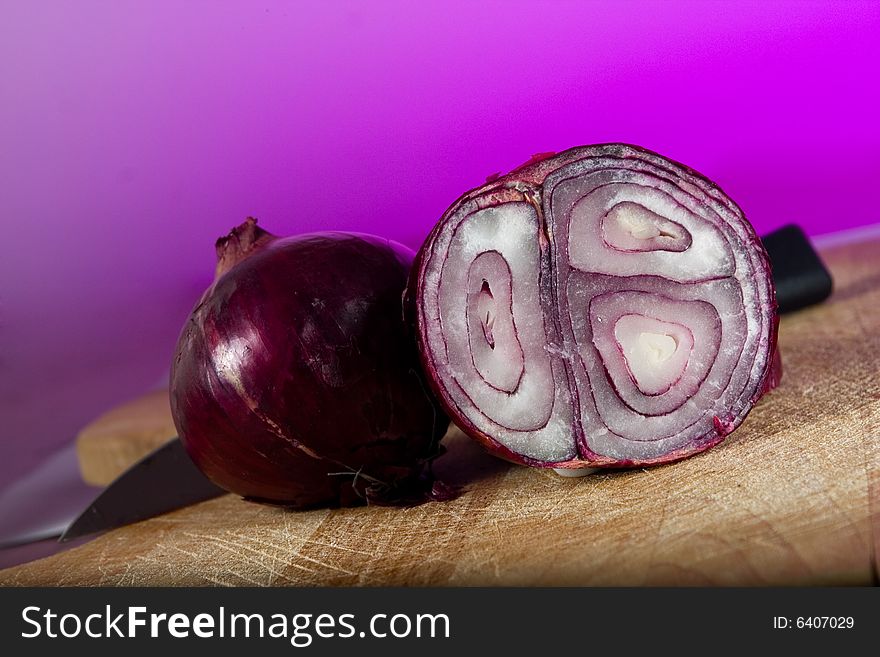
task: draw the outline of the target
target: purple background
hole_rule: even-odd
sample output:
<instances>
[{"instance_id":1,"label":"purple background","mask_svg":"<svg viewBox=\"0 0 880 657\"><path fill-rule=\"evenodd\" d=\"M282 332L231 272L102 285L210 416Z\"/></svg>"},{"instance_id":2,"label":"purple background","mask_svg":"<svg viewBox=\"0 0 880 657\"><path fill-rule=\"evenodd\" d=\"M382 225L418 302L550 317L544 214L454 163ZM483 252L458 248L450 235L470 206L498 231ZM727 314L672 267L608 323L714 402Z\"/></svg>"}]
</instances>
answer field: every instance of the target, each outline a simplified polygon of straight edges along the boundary
<instances>
[{"instance_id":1,"label":"purple background","mask_svg":"<svg viewBox=\"0 0 880 657\"><path fill-rule=\"evenodd\" d=\"M880 3L660 2L656 3L378 2L6 2L0 9L0 425L7 451L0 463L0 485L36 462L104 408L156 385L163 378L180 325L212 274L214 239L251 213L276 234L335 227L381 233L415 246L450 202L493 172L510 169L536 152L616 139L640 144L681 160L715 179L738 201L761 232L795 219L816 234L880 220L870 199L878 183L878 56Z\"/></svg>"}]
</instances>

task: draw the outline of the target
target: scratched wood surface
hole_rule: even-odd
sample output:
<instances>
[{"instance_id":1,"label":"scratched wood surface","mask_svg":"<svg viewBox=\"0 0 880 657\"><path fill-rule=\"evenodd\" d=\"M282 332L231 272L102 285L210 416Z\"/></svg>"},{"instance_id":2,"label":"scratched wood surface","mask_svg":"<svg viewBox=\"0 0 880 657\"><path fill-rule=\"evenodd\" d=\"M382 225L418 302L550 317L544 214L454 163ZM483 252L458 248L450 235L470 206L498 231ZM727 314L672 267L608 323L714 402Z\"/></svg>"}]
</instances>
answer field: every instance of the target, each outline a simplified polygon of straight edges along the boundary
<instances>
[{"instance_id":1,"label":"scratched wood surface","mask_svg":"<svg viewBox=\"0 0 880 657\"><path fill-rule=\"evenodd\" d=\"M369 508L291 512L252 504L227 496L114 531L66 553L0 572L0 585L439 585L844 584L870 584L877 580L876 550L880 542L880 447L880 242L830 249L824 255L836 278L836 292L828 303L784 318L779 336L786 370L781 387L760 402L744 424L719 447L681 463L644 470L605 473L573 481L548 472L512 466L487 456L460 435L449 436L450 453L437 464L443 477L467 487L459 499L407 509Z\"/></svg>"}]
</instances>

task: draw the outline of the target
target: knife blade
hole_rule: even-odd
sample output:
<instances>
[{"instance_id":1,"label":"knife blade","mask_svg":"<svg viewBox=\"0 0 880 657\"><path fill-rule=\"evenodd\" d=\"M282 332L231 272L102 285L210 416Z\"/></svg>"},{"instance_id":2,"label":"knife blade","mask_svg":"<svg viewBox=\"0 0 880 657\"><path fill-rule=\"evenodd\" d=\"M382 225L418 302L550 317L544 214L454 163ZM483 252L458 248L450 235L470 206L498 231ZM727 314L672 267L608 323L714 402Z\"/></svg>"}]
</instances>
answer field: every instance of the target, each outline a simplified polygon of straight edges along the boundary
<instances>
[{"instance_id":1,"label":"knife blade","mask_svg":"<svg viewBox=\"0 0 880 657\"><path fill-rule=\"evenodd\" d=\"M0 492L0 551L52 538L57 538L83 508L100 492L101 488L84 483L79 473L78 458L75 445L71 443L48 458L42 463Z\"/></svg>"},{"instance_id":2,"label":"knife blade","mask_svg":"<svg viewBox=\"0 0 880 657\"><path fill-rule=\"evenodd\" d=\"M196 467L187 454L179 438L174 438L135 464L107 487L95 500L66 530L60 540L65 540L111 529L216 497L226 492L209 481ZM780 312L788 312L821 302L830 295L833 280L804 232L796 225L787 225L766 235L762 239L770 257Z\"/></svg>"},{"instance_id":3,"label":"knife blade","mask_svg":"<svg viewBox=\"0 0 880 657\"><path fill-rule=\"evenodd\" d=\"M142 520L219 496L228 492L214 484L199 471L186 452L179 438L174 438L138 461L115 480L69 525L58 540L65 541L82 536L107 530Z\"/></svg>"}]
</instances>

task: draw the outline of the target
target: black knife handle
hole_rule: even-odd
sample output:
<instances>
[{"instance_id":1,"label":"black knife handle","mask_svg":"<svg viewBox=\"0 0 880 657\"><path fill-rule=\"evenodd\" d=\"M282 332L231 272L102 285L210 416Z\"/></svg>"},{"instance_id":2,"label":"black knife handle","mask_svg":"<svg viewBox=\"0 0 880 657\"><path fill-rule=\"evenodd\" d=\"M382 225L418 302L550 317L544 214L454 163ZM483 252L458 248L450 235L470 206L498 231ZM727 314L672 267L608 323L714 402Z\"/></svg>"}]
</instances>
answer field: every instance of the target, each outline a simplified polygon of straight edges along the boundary
<instances>
[{"instance_id":1,"label":"black knife handle","mask_svg":"<svg viewBox=\"0 0 880 657\"><path fill-rule=\"evenodd\" d=\"M819 303L827 298L831 294L833 285L832 277L802 229L796 225L790 224L764 235L762 241L769 255L776 291L779 313L786 313Z\"/></svg>"}]
</instances>

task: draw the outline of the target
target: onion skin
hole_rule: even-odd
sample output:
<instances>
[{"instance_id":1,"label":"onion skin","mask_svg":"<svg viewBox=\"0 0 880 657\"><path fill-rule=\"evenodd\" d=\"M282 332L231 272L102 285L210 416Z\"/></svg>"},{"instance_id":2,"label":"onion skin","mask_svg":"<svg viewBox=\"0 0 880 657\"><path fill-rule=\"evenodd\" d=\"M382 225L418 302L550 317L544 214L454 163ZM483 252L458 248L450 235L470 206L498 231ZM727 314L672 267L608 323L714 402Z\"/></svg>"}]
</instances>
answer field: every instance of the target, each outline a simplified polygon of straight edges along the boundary
<instances>
[{"instance_id":1,"label":"onion skin","mask_svg":"<svg viewBox=\"0 0 880 657\"><path fill-rule=\"evenodd\" d=\"M492 453L510 461L528 466L561 469L638 467L670 462L694 455L716 445L739 426L760 397L780 383L782 365L776 345L778 322L775 295L766 251L739 208L711 182L688 167L641 148L624 144L605 144L571 149L560 154L542 153L505 176L491 175L485 184L459 197L442 216L419 252L410 277L407 299L416 329L421 359L433 390L453 422ZM597 393L593 386L575 380L578 344L575 336L563 326L571 310L559 272L570 265L568 250L562 257L557 219L548 219L549 197L563 170L599 160L637 169L644 167L663 184L679 185L681 194L695 197L699 212L716 213L724 236L741 259L736 279L755 298L757 324L749 323L746 344L752 349L732 369L745 383L729 395L739 395L720 408L707 408L699 421L682 428L682 434L692 426L702 427L698 433L656 453L629 457L624 453L605 453L591 448L587 420L583 398ZM534 205L540 226L535 237L539 265L535 273L547 340L545 347L553 363L560 364L554 372L554 385L565 390L550 406L556 414L560 399L570 399L570 433L575 446L565 458L535 458L500 440L505 427L483 411L465 387L467 381L456 374L468 366L451 354L455 346L440 323L449 321L449 307L443 315L441 290L446 260L455 256L452 245L463 226L486 209L503 209L508 202ZM659 280L675 288L675 283L636 273L630 280ZM688 231L687 242L682 248L652 249L685 253L692 248ZM632 440L660 440L648 431ZM452 263L456 270L469 265L467 261ZM608 364L601 363L610 382ZM613 381L609 387L620 397ZM510 307L514 322L519 319ZM697 286L700 281L683 283Z\"/></svg>"},{"instance_id":2,"label":"onion skin","mask_svg":"<svg viewBox=\"0 0 880 657\"><path fill-rule=\"evenodd\" d=\"M413 255L406 247L374 236L345 233L316 233L280 239L260 230L252 219L218 241L218 278L202 297L181 333L172 367L170 393L174 421L182 441L197 466L217 485L251 500L300 508L374 503L407 504L443 496L443 490L433 489L427 465L438 453L438 445L448 423L423 379L412 334L402 317L402 298Z\"/></svg>"}]
</instances>

